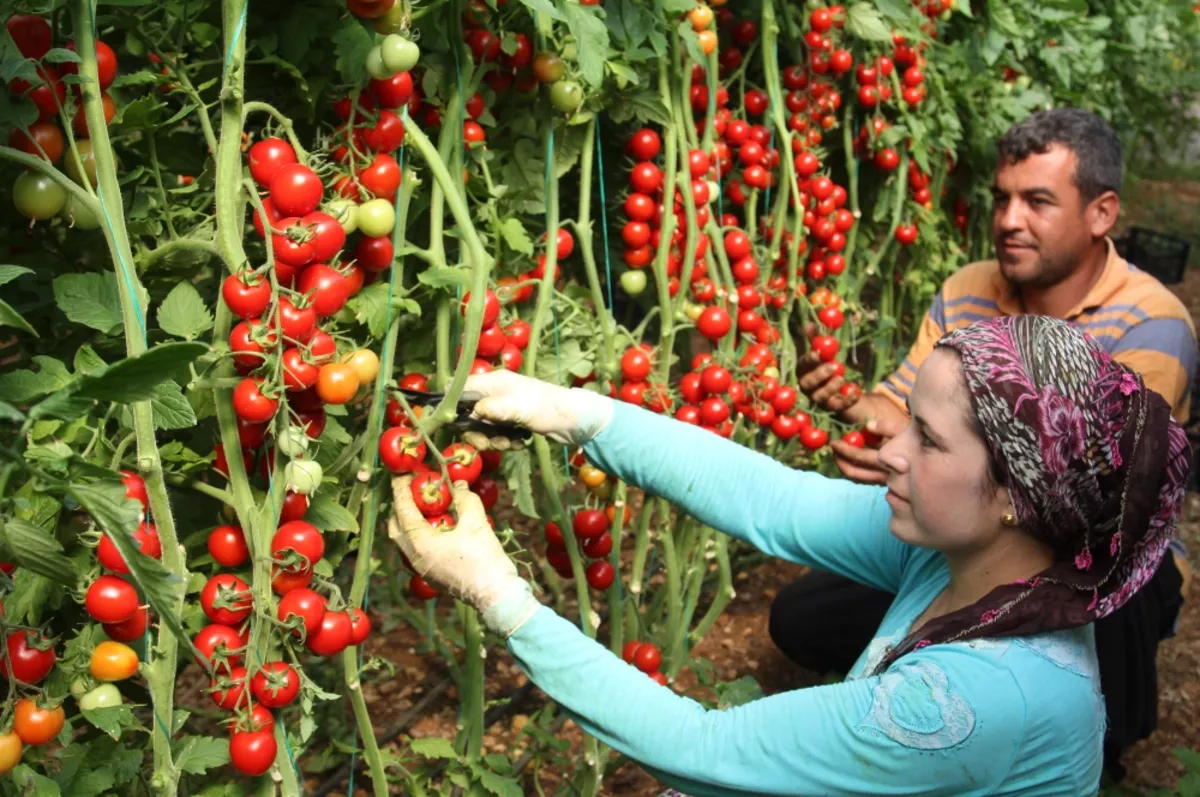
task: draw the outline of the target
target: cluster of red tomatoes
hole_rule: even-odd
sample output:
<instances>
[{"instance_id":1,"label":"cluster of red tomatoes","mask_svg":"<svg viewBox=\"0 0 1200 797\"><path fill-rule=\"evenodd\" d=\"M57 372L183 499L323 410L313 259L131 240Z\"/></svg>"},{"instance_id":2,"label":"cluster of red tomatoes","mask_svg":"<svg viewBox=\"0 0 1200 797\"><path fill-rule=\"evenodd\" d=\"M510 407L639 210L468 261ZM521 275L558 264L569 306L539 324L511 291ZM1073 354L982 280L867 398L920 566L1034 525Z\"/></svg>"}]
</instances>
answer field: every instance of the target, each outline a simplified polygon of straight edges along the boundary
<instances>
[{"instance_id":1,"label":"cluster of red tomatoes","mask_svg":"<svg viewBox=\"0 0 1200 797\"><path fill-rule=\"evenodd\" d=\"M23 97L36 107L38 119L26 128L16 128L8 135L8 146L55 164L67 153L65 168L71 179L83 186L96 184L95 160L87 122L76 82L69 99L65 79L78 74L78 63L69 61L59 63L57 67L41 61L53 47L53 33L49 24L43 17L31 14L18 14L7 18L6 29L23 57L39 61L33 80L15 77L9 81L9 91L15 97ZM77 203L60 184L40 172L28 170L18 177L13 190L14 203L20 213L34 222L49 219L61 214L68 223L81 229L96 229L100 222L89 209ZM106 123L111 122L116 112L115 102L107 91L117 74L117 58L111 47L98 39L95 44L98 76ZM71 151L60 122L71 127L75 152ZM75 44L72 40L66 44L66 50L75 51Z\"/></svg>"},{"instance_id":2,"label":"cluster of red tomatoes","mask_svg":"<svg viewBox=\"0 0 1200 797\"><path fill-rule=\"evenodd\" d=\"M583 555L592 560L585 569L585 577L590 587L599 591L607 590L615 581L616 571L608 559L613 547L613 540L610 532L611 518L615 516L615 507L610 507L606 510L595 508L584 508L575 512L572 518L572 529ZM562 531L556 522L547 522L544 531L546 543L546 559L559 576L566 579L573 579L573 574ZM580 466L579 480L589 487L607 482L606 474L585 463ZM628 507L624 516L627 521L629 514Z\"/></svg>"},{"instance_id":3,"label":"cluster of red tomatoes","mask_svg":"<svg viewBox=\"0 0 1200 797\"><path fill-rule=\"evenodd\" d=\"M268 709L282 708L293 701L300 691L300 675L293 665L281 660L265 662L252 673L242 663L254 601L250 586L236 574L224 572L211 576L200 593L201 608L210 622L192 640L201 657L198 661L213 673L209 692L216 705L236 714L231 735L231 758L237 770L251 776L263 774L275 758L274 719ZM324 554L325 544L320 530L303 520L293 519L280 524L270 543L274 574L271 587L280 596L276 616L284 628L303 641L309 652L322 657L334 656L350 646L361 644L371 632L370 620L360 608L333 609L326 598L312 588L313 568ZM207 547L215 562L226 568L242 568L250 559L250 553L241 528L226 524L211 531Z\"/></svg>"},{"instance_id":4,"label":"cluster of red tomatoes","mask_svg":"<svg viewBox=\"0 0 1200 797\"><path fill-rule=\"evenodd\" d=\"M652 643L633 640L625 644L621 654L624 661L634 666L662 686L668 686L668 681L665 675L659 670L662 660L661 651Z\"/></svg>"}]
</instances>

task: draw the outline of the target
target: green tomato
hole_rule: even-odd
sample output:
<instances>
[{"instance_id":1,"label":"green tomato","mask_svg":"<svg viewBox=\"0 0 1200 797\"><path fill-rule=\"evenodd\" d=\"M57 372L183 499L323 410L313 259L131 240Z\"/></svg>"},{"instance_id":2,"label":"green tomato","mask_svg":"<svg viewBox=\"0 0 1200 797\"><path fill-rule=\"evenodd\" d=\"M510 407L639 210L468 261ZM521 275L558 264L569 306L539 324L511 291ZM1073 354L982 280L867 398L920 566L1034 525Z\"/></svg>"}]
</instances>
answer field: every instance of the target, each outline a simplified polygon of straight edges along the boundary
<instances>
[{"instance_id":1,"label":"green tomato","mask_svg":"<svg viewBox=\"0 0 1200 797\"><path fill-rule=\"evenodd\" d=\"M107 683L98 686L78 699L79 709L86 711L120 705L123 701L119 689L113 684Z\"/></svg>"},{"instance_id":2,"label":"green tomato","mask_svg":"<svg viewBox=\"0 0 1200 797\"><path fill-rule=\"evenodd\" d=\"M366 70L371 77L378 80L384 80L391 76L393 72L387 68L383 60L380 46L377 45L372 47L367 56L365 63Z\"/></svg>"},{"instance_id":3,"label":"green tomato","mask_svg":"<svg viewBox=\"0 0 1200 797\"><path fill-rule=\"evenodd\" d=\"M568 42L564 44L561 53L561 57L566 61L574 61L577 57L577 47L575 42Z\"/></svg>"},{"instance_id":4,"label":"green tomato","mask_svg":"<svg viewBox=\"0 0 1200 797\"><path fill-rule=\"evenodd\" d=\"M13 188L13 201L18 211L27 218L36 221L52 218L62 210L66 202L67 196L66 190L49 177L39 172L26 171L18 177Z\"/></svg>"},{"instance_id":5,"label":"green tomato","mask_svg":"<svg viewBox=\"0 0 1200 797\"><path fill-rule=\"evenodd\" d=\"M328 202L325 206L325 211L339 222L343 229L348 235L358 230L358 204L349 199L340 198Z\"/></svg>"},{"instance_id":6,"label":"green tomato","mask_svg":"<svg viewBox=\"0 0 1200 797\"><path fill-rule=\"evenodd\" d=\"M296 457L303 456L308 450L309 436L300 427L289 426L283 435L276 438L276 443L281 452L290 457Z\"/></svg>"},{"instance_id":7,"label":"green tomato","mask_svg":"<svg viewBox=\"0 0 1200 797\"><path fill-rule=\"evenodd\" d=\"M97 182L96 175L96 163L91 140L86 139L75 142L80 157L78 158L68 149L65 153L65 166L68 176L78 184L85 185L82 175L86 174L90 184L95 187Z\"/></svg>"},{"instance_id":8,"label":"green tomato","mask_svg":"<svg viewBox=\"0 0 1200 797\"><path fill-rule=\"evenodd\" d=\"M418 62L420 55L420 49L415 43L399 35L393 33L385 37L380 46L383 64L394 74L411 70Z\"/></svg>"},{"instance_id":9,"label":"green tomato","mask_svg":"<svg viewBox=\"0 0 1200 797\"><path fill-rule=\"evenodd\" d=\"M395 211L392 203L385 199L378 198L367 201L358 207L357 222L359 230L369 237L378 237L390 234L395 226Z\"/></svg>"},{"instance_id":10,"label":"green tomato","mask_svg":"<svg viewBox=\"0 0 1200 797\"><path fill-rule=\"evenodd\" d=\"M314 492L320 484L323 477L323 469L318 463L312 460L293 459L286 465L284 473L286 489L302 495L308 495Z\"/></svg>"},{"instance_id":11,"label":"green tomato","mask_svg":"<svg viewBox=\"0 0 1200 797\"><path fill-rule=\"evenodd\" d=\"M550 86L550 100L553 107L557 110L564 113L573 113L580 107L583 101L583 92L579 84L573 81L561 80Z\"/></svg>"},{"instance_id":12,"label":"green tomato","mask_svg":"<svg viewBox=\"0 0 1200 797\"><path fill-rule=\"evenodd\" d=\"M644 270L628 270L621 275L620 280L621 287L628 295L635 296L641 294L647 286L648 277Z\"/></svg>"},{"instance_id":13,"label":"green tomato","mask_svg":"<svg viewBox=\"0 0 1200 797\"><path fill-rule=\"evenodd\" d=\"M77 678L72 681L69 688L70 693L77 699L86 694L89 688L89 684L83 677Z\"/></svg>"},{"instance_id":14,"label":"green tomato","mask_svg":"<svg viewBox=\"0 0 1200 797\"><path fill-rule=\"evenodd\" d=\"M62 216L72 228L82 230L96 230L100 225L99 219L88 207L84 205L73 195L68 195L65 205L62 211Z\"/></svg>"}]
</instances>

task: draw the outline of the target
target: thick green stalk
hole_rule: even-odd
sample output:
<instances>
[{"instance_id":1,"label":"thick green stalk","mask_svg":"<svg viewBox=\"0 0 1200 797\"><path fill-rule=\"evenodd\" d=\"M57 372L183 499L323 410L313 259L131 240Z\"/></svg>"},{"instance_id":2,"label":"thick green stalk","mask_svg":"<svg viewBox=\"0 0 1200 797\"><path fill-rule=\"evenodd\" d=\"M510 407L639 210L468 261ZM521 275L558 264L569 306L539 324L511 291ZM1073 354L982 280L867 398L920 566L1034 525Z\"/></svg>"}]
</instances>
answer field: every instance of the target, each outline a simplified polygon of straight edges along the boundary
<instances>
[{"instance_id":1,"label":"thick green stalk","mask_svg":"<svg viewBox=\"0 0 1200 797\"><path fill-rule=\"evenodd\" d=\"M702 619L693 630L690 635L691 642L695 644L702 640L719 617L728 603L735 595L732 583L732 572L728 554L729 537L721 533L716 534L715 553L718 566L718 587L712 603Z\"/></svg>"},{"instance_id":2,"label":"thick green stalk","mask_svg":"<svg viewBox=\"0 0 1200 797\"><path fill-rule=\"evenodd\" d=\"M660 313L660 350L658 384L668 385L674 338L674 313L669 291L669 278L667 274L667 263L677 218L671 210L676 187L678 166L677 149L677 124L671 111L674 103L667 58L659 62L659 74L658 78L660 99L672 120L663 126L664 158L664 193L667 211L663 215L660 231L660 241L653 264L653 271L658 297ZM677 55L672 51L671 64L677 63Z\"/></svg>"},{"instance_id":3,"label":"thick green stalk","mask_svg":"<svg viewBox=\"0 0 1200 797\"><path fill-rule=\"evenodd\" d=\"M99 213L116 270L128 358L136 357L147 350L143 311L140 307L142 289L134 268L134 260L126 229L115 159L108 133L99 86L95 53L94 8L91 0L77 0L71 7L80 60L79 73L85 79L79 86L83 99L85 117L92 137L100 202L96 203L87 197L89 209L99 204ZM178 540L166 490L150 402L142 401L131 406L138 449L137 467L146 484L151 513L162 543L162 565L181 578L171 611L182 612L186 574L185 552ZM173 715L178 642L173 632L164 624L160 631L156 647L158 658L146 665L145 672L155 713L169 720ZM179 773L173 761L170 736L161 723L155 722L152 731L152 747L155 766L154 787L163 796L177 793Z\"/></svg>"},{"instance_id":4,"label":"thick green stalk","mask_svg":"<svg viewBox=\"0 0 1200 797\"><path fill-rule=\"evenodd\" d=\"M589 286L601 330L601 356L596 363L596 374L602 383L612 378L616 373L618 366L615 356L613 319L610 308L606 308L593 247L593 233L591 215L592 180L596 142L595 138L596 128L595 124L587 126L580 159L581 166L579 212L574 224ZM598 179L605 179L602 173Z\"/></svg>"}]
</instances>

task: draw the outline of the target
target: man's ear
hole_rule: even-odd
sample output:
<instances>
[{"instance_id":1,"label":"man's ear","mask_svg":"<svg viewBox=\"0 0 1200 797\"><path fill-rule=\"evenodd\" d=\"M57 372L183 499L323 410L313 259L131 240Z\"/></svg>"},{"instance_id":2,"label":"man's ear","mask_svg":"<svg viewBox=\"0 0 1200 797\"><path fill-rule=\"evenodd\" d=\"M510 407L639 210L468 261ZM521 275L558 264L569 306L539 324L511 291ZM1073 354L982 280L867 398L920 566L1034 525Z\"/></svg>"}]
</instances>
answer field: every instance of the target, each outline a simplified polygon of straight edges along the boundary
<instances>
[{"instance_id":1,"label":"man's ear","mask_svg":"<svg viewBox=\"0 0 1200 797\"><path fill-rule=\"evenodd\" d=\"M1107 191L1094 199L1089 205L1087 211L1092 238L1101 238L1107 236L1115 225L1120 213L1120 199L1117 193L1113 191Z\"/></svg>"}]
</instances>

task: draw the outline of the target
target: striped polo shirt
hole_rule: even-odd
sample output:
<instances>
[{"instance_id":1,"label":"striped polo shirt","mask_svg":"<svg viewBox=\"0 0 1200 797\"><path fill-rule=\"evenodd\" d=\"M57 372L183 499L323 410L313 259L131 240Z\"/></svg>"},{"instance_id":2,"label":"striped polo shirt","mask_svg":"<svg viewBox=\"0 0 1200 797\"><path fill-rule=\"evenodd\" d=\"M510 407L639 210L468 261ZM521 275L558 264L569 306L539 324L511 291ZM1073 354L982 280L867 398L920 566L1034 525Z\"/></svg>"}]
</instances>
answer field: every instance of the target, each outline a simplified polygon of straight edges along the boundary
<instances>
[{"instance_id":1,"label":"striped polo shirt","mask_svg":"<svg viewBox=\"0 0 1200 797\"><path fill-rule=\"evenodd\" d=\"M1147 386L1167 399L1177 420L1187 422L1190 402L1190 389L1197 365L1197 346L1192 318L1182 302L1156 279L1121 258L1109 240L1109 256L1102 274L1088 295L1064 317L1092 336L1118 361L1141 374ZM915 343L898 369L874 389L904 409L918 368L944 334L983 319L1022 314L1018 293L1002 276L997 260L968 264L946 280L924 318Z\"/></svg>"}]
</instances>

